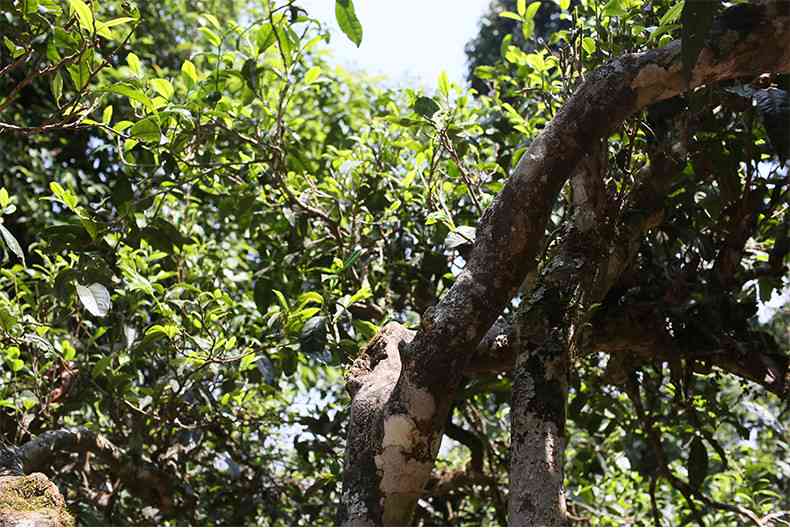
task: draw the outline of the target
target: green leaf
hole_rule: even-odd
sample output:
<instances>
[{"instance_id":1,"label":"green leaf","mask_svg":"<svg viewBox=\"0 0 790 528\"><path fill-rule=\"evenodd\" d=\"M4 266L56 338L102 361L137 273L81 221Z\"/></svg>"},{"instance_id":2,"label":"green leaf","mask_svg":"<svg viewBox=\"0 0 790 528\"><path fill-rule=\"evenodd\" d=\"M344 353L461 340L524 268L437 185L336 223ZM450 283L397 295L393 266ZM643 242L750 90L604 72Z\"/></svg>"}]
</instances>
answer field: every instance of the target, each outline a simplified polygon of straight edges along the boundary
<instances>
[{"instance_id":1,"label":"green leaf","mask_svg":"<svg viewBox=\"0 0 790 528\"><path fill-rule=\"evenodd\" d=\"M94 18L90 7L82 0L69 0L69 4L73 12L76 13L80 26L87 31L92 32L94 31Z\"/></svg>"},{"instance_id":2,"label":"green leaf","mask_svg":"<svg viewBox=\"0 0 790 528\"><path fill-rule=\"evenodd\" d=\"M140 60L138 56L133 53L129 53L126 58L127 64L130 69L137 76L142 76L142 65Z\"/></svg>"},{"instance_id":3,"label":"green leaf","mask_svg":"<svg viewBox=\"0 0 790 528\"><path fill-rule=\"evenodd\" d=\"M524 16L525 20L533 20L537 12L541 5L541 1L533 1L527 8Z\"/></svg>"},{"instance_id":4,"label":"green leaf","mask_svg":"<svg viewBox=\"0 0 790 528\"><path fill-rule=\"evenodd\" d=\"M321 66L312 66L306 73L304 79L305 84L310 84L316 81L319 77L321 73Z\"/></svg>"},{"instance_id":5,"label":"green leaf","mask_svg":"<svg viewBox=\"0 0 790 528\"><path fill-rule=\"evenodd\" d=\"M274 34L280 50L280 55L286 67L290 65L293 61L294 43L292 41L288 31L282 26L278 26L273 29Z\"/></svg>"},{"instance_id":6,"label":"green leaf","mask_svg":"<svg viewBox=\"0 0 790 528\"><path fill-rule=\"evenodd\" d=\"M5 243L9 250L13 253L25 264L25 260L23 251L21 246L13 235L4 225L0 224L0 234Z\"/></svg>"},{"instance_id":7,"label":"green leaf","mask_svg":"<svg viewBox=\"0 0 790 528\"><path fill-rule=\"evenodd\" d=\"M242 357L239 366L239 372L243 372L253 367L253 363L255 362L256 358L254 352L250 352Z\"/></svg>"},{"instance_id":8,"label":"green leaf","mask_svg":"<svg viewBox=\"0 0 790 528\"><path fill-rule=\"evenodd\" d=\"M171 324L163 325L157 325L152 326L147 329L144 335L147 337L150 336L154 337L159 336L167 337L171 339L178 335L180 329L175 325Z\"/></svg>"},{"instance_id":9,"label":"green leaf","mask_svg":"<svg viewBox=\"0 0 790 528\"><path fill-rule=\"evenodd\" d=\"M530 20L525 20L522 24L522 35L525 41L527 41L531 38L534 33L535 26L534 21Z\"/></svg>"},{"instance_id":10,"label":"green leaf","mask_svg":"<svg viewBox=\"0 0 790 528\"><path fill-rule=\"evenodd\" d=\"M422 116L427 118L431 118L440 108L437 102L432 98L424 96L419 96L416 100L413 106L414 111Z\"/></svg>"},{"instance_id":11,"label":"green leaf","mask_svg":"<svg viewBox=\"0 0 790 528\"><path fill-rule=\"evenodd\" d=\"M9 331L14 327L18 319L16 315L13 312L13 306L10 302L5 300L4 298L0 297L0 325L4 330Z\"/></svg>"},{"instance_id":12,"label":"green leaf","mask_svg":"<svg viewBox=\"0 0 790 528\"><path fill-rule=\"evenodd\" d=\"M60 106L60 100L62 96L63 88L63 79L61 75L60 71L56 71L52 77L50 81L50 86L56 105Z\"/></svg>"},{"instance_id":13,"label":"green leaf","mask_svg":"<svg viewBox=\"0 0 790 528\"><path fill-rule=\"evenodd\" d=\"M148 117L139 121L132 126L130 130L131 136L141 141L152 143L158 143L161 136L161 132L158 122L152 117Z\"/></svg>"},{"instance_id":14,"label":"green leaf","mask_svg":"<svg viewBox=\"0 0 790 528\"><path fill-rule=\"evenodd\" d=\"M155 108L152 101L139 89L128 83L118 83L108 88L110 92L125 96L144 105L151 113L155 112Z\"/></svg>"},{"instance_id":15,"label":"green leaf","mask_svg":"<svg viewBox=\"0 0 790 528\"><path fill-rule=\"evenodd\" d=\"M97 33L103 30L123 24L130 22L136 21L136 18L128 17L119 17L105 22L101 22L97 24Z\"/></svg>"},{"instance_id":16,"label":"green leaf","mask_svg":"<svg viewBox=\"0 0 790 528\"><path fill-rule=\"evenodd\" d=\"M213 47L219 47L222 41L220 37L214 32L210 29L206 27L202 27L198 29L206 38Z\"/></svg>"},{"instance_id":17,"label":"green leaf","mask_svg":"<svg viewBox=\"0 0 790 528\"><path fill-rule=\"evenodd\" d=\"M6 47L11 53L13 58L16 58L25 52L24 48L18 46L10 39L6 36L3 36L3 41Z\"/></svg>"},{"instance_id":18,"label":"green leaf","mask_svg":"<svg viewBox=\"0 0 790 528\"><path fill-rule=\"evenodd\" d=\"M521 16L514 12L508 11L504 11L499 13L499 17L506 18L514 20L521 22L523 20Z\"/></svg>"},{"instance_id":19,"label":"green leaf","mask_svg":"<svg viewBox=\"0 0 790 528\"><path fill-rule=\"evenodd\" d=\"M74 85L77 90L82 90L90 80L91 76L90 55L86 53L78 63L67 67L67 70Z\"/></svg>"},{"instance_id":20,"label":"green leaf","mask_svg":"<svg viewBox=\"0 0 790 528\"><path fill-rule=\"evenodd\" d=\"M525 15L526 11L526 0L518 0L517 3L517 10L518 14L522 17Z\"/></svg>"},{"instance_id":21,"label":"green leaf","mask_svg":"<svg viewBox=\"0 0 790 528\"><path fill-rule=\"evenodd\" d=\"M172 84L169 80L161 78L157 78L149 80L151 87L161 96L169 100L173 96L174 92L174 88Z\"/></svg>"},{"instance_id":22,"label":"green leaf","mask_svg":"<svg viewBox=\"0 0 790 528\"><path fill-rule=\"evenodd\" d=\"M583 37L582 42L582 47L589 55L593 54L596 50L597 46L595 40L590 37Z\"/></svg>"},{"instance_id":23,"label":"green leaf","mask_svg":"<svg viewBox=\"0 0 790 528\"><path fill-rule=\"evenodd\" d=\"M689 480L689 484L697 490L703 483L708 474L709 465L707 449L703 441L699 436L695 436L691 443L687 468Z\"/></svg>"},{"instance_id":24,"label":"green leaf","mask_svg":"<svg viewBox=\"0 0 790 528\"><path fill-rule=\"evenodd\" d=\"M99 361L96 362L91 371L91 376L95 378L101 376L107 369L111 364L113 359L113 355L103 356Z\"/></svg>"},{"instance_id":25,"label":"green leaf","mask_svg":"<svg viewBox=\"0 0 790 528\"><path fill-rule=\"evenodd\" d=\"M603 15L611 17L615 16L620 17L626 16L628 14L628 10L624 4L623 0L609 0L604 7L602 11Z\"/></svg>"},{"instance_id":26,"label":"green leaf","mask_svg":"<svg viewBox=\"0 0 790 528\"><path fill-rule=\"evenodd\" d=\"M78 296L81 302L88 312L97 317L104 317L108 313L112 306L110 295L108 290L102 285L98 283L94 283L88 286L85 286L79 283L75 283L75 288Z\"/></svg>"},{"instance_id":27,"label":"green leaf","mask_svg":"<svg viewBox=\"0 0 790 528\"><path fill-rule=\"evenodd\" d=\"M209 13L202 13L201 16L207 21L215 27L216 29L221 30L221 26L217 18L213 15Z\"/></svg>"},{"instance_id":28,"label":"green leaf","mask_svg":"<svg viewBox=\"0 0 790 528\"><path fill-rule=\"evenodd\" d=\"M352 267L354 263L358 260L362 253L362 250L356 249L343 263L342 270L340 271L345 271Z\"/></svg>"},{"instance_id":29,"label":"green leaf","mask_svg":"<svg viewBox=\"0 0 790 528\"><path fill-rule=\"evenodd\" d=\"M450 85L446 71L442 70L440 73L438 81L438 87L439 91L445 98L449 96Z\"/></svg>"},{"instance_id":30,"label":"green leaf","mask_svg":"<svg viewBox=\"0 0 790 528\"><path fill-rule=\"evenodd\" d=\"M197 83L199 79L197 71L195 65L189 60L185 60L181 68L181 72L187 76L193 83Z\"/></svg>"},{"instance_id":31,"label":"green leaf","mask_svg":"<svg viewBox=\"0 0 790 528\"><path fill-rule=\"evenodd\" d=\"M56 198L73 211L76 211L78 204L78 198L70 191L65 189L57 182L54 181L49 184L50 189Z\"/></svg>"},{"instance_id":32,"label":"green leaf","mask_svg":"<svg viewBox=\"0 0 790 528\"><path fill-rule=\"evenodd\" d=\"M284 295L279 290L273 289L272 290L284 312L286 313L290 312L290 309L286 299Z\"/></svg>"},{"instance_id":33,"label":"green leaf","mask_svg":"<svg viewBox=\"0 0 790 528\"><path fill-rule=\"evenodd\" d=\"M136 19L129 17L123 17L118 19L114 19L105 23L97 22L96 27L96 34L110 40L114 40L115 36L110 28L116 25L119 25L127 21Z\"/></svg>"},{"instance_id":34,"label":"green leaf","mask_svg":"<svg viewBox=\"0 0 790 528\"><path fill-rule=\"evenodd\" d=\"M692 72L701 51L705 46L706 38L713 24L714 19L720 7L720 1L690 1L685 3L682 11L681 22L681 54L684 78L687 83L690 81Z\"/></svg>"},{"instance_id":35,"label":"green leaf","mask_svg":"<svg viewBox=\"0 0 790 528\"><path fill-rule=\"evenodd\" d=\"M259 53L263 53L276 42L276 38L273 27L268 21L259 28L256 34L256 43L258 47Z\"/></svg>"},{"instance_id":36,"label":"green leaf","mask_svg":"<svg viewBox=\"0 0 790 528\"><path fill-rule=\"evenodd\" d=\"M113 107L112 105L108 105L104 110L102 116L102 122L105 126L110 124L113 113Z\"/></svg>"},{"instance_id":37,"label":"green leaf","mask_svg":"<svg viewBox=\"0 0 790 528\"><path fill-rule=\"evenodd\" d=\"M666 13L662 16L659 22L660 26L663 26L675 23L680 17L684 8L685 0L678 0L673 6L668 9Z\"/></svg>"},{"instance_id":38,"label":"green leaf","mask_svg":"<svg viewBox=\"0 0 790 528\"><path fill-rule=\"evenodd\" d=\"M363 28L355 13L353 2L352 0L336 0L335 7L335 11L336 19L340 28L349 39L359 48L363 35Z\"/></svg>"}]
</instances>

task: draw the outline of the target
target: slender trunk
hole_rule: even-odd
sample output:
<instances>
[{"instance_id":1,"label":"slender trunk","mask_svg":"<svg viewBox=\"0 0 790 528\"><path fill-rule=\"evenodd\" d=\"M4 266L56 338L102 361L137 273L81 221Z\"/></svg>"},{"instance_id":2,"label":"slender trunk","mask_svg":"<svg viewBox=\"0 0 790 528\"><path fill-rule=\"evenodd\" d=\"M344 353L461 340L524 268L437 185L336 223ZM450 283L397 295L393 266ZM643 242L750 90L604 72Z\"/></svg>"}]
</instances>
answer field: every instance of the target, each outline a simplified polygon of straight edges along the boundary
<instances>
[{"instance_id":1,"label":"slender trunk","mask_svg":"<svg viewBox=\"0 0 790 528\"><path fill-rule=\"evenodd\" d=\"M567 525L563 477L564 452L566 443L565 430L565 412L568 389L568 360L566 331L558 327L540 346L532 347L528 339L524 342L517 338L520 351L515 368L511 412L511 442L509 516L510 526L550 526Z\"/></svg>"},{"instance_id":2,"label":"slender trunk","mask_svg":"<svg viewBox=\"0 0 790 528\"><path fill-rule=\"evenodd\" d=\"M605 168L605 152L600 143L578 165L572 177L573 205L572 220L551 261L544 269L529 295L519 307L514 318L516 358L511 406L511 444L509 518L512 526L554 526L567 524L563 478L566 409L568 386L571 327L584 312L580 302L584 290L594 283L593 277L606 236L606 220L607 198L603 183Z\"/></svg>"}]
</instances>

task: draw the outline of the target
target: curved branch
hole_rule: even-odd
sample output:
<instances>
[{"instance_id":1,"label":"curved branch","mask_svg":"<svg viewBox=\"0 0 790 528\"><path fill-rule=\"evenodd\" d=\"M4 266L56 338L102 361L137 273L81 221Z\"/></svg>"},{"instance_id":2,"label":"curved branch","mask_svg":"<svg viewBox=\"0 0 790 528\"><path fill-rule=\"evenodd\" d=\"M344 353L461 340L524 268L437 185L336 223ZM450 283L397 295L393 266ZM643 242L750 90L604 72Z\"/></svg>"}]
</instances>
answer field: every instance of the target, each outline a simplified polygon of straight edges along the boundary
<instances>
[{"instance_id":1,"label":"curved branch","mask_svg":"<svg viewBox=\"0 0 790 528\"><path fill-rule=\"evenodd\" d=\"M445 435L465 446L469 449L471 458L470 463L471 472L475 474L483 474L483 460L485 448L483 442L476 434L461 427L453 423L449 418L445 430Z\"/></svg>"},{"instance_id":2,"label":"curved branch","mask_svg":"<svg viewBox=\"0 0 790 528\"><path fill-rule=\"evenodd\" d=\"M24 473L43 472L58 458L71 453L81 453L90 452L107 464L111 472L117 475L131 492L151 502L157 502L165 512L173 505L173 489L172 479L162 471L150 464L132 461L122 450L113 444L102 435L81 427L79 428L66 428L46 432L18 447L17 451L22 461Z\"/></svg>"}]
</instances>

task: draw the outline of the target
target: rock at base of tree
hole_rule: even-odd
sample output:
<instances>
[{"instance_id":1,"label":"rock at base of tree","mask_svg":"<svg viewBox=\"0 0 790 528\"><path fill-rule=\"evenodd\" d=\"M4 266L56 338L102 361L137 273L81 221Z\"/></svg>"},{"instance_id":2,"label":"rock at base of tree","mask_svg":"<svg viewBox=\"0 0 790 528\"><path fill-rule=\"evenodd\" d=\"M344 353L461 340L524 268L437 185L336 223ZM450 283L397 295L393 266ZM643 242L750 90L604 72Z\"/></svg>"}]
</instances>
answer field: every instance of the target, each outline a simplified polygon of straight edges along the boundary
<instances>
[{"instance_id":1,"label":"rock at base of tree","mask_svg":"<svg viewBox=\"0 0 790 528\"><path fill-rule=\"evenodd\" d=\"M67 509L63 497L56 486L44 475L40 473L34 473L26 476L14 476L0 477L0 526L20 527L25 526L74 526L74 519Z\"/></svg>"}]
</instances>

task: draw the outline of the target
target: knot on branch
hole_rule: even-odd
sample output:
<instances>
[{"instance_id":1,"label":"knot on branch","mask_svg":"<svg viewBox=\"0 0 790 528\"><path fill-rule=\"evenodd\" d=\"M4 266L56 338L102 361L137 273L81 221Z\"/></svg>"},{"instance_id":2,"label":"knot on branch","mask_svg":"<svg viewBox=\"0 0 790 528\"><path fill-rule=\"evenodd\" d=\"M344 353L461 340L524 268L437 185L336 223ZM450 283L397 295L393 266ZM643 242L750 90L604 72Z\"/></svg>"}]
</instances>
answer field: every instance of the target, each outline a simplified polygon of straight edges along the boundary
<instances>
[{"instance_id":1,"label":"knot on branch","mask_svg":"<svg viewBox=\"0 0 790 528\"><path fill-rule=\"evenodd\" d=\"M401 344L410 343L416 332L407 329L398 323L390 322L383 327L371 340L351 366L346 376L346 387L353 399L364 385L369 385L380 388L388 385L391 390L397 380L401 368L400 349Z\"/></svg>"}]
</instances>

